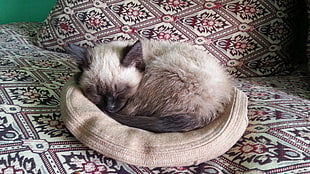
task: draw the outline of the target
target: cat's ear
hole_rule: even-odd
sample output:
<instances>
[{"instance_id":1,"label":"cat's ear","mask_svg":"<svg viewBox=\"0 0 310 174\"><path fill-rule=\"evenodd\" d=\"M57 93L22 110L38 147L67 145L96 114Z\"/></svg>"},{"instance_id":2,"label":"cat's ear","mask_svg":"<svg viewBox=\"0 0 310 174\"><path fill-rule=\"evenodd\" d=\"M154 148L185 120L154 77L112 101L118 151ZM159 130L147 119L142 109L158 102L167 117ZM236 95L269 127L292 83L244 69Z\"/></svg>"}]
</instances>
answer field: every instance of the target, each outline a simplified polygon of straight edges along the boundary
<instances>
[{"instance_id":1,"label":"cat's ear","mask_svg":"<svg viewBox=\"0 0 310 174\"><path fill-rule=\"evenodd\" d=\"M136 42L131 46L127 47L125 51L125 55L121 62L122 65L126 67L133 66L134 66L141 71L144 71L145 69L145 64L143 60L143 55L142 44L139 40Z\"/></svg>"},{"instance_id":2,"label":"cat's ear","mask_svg":"<svg viewBox=\"0 0 310 174\"><path fill-rule=\"evenodd\" d=\"M72 43L67 43L66 47L65 48L67 52L75 56L76 61L80 70L82 70L89 67L90 61L88 53L87 48L81 47Z\"/></svg>"}]
</instances>

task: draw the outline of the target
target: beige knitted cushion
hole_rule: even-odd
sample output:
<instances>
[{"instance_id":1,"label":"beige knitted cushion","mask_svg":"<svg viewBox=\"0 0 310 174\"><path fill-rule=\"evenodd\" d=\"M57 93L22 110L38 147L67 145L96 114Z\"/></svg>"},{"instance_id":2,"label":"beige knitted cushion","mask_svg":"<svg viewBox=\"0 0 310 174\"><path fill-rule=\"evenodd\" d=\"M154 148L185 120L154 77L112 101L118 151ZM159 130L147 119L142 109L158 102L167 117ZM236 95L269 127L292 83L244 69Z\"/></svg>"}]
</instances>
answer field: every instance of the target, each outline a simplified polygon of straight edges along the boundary
<instances>
[{"instance_id":1,"label":"beige knitted cushion","mask_svg":"<svg viewBox=\"0 0 310 174\"><path fill-rule=\"evenodd\" d=\"M244 93L235 88L232 101L228 106L224 114L214 121L205 127L200 129L184 133L155 133L123 125L117 122L105 114L86 98L71 79L64 88L62 97L61 110L64 122L67 127L75 137L85 145L101 153L106 156L131 164L150 167L161 166L180 166L196 164L215 158L223 154L233 146L243 134L248 124L247 111L247 98Z\"/></svg>"}]
</instances>

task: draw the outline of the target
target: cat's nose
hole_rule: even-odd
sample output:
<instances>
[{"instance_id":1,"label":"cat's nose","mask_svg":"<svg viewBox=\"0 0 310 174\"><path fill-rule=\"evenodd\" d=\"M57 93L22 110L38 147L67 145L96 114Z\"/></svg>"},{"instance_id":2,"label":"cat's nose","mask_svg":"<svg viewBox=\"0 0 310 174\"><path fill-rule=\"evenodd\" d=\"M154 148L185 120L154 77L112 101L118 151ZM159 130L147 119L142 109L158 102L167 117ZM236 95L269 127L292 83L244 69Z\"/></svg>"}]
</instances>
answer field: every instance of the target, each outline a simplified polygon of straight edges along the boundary
<instances>
[{"instance_id":1,"label":"cat's nose","mask_svg":"<svg viewBox=\"0 0 310 174\"><path fill-rule=\"evenodd\" d=\"M112 113L116 112L116 105L115 104L111 104L107 106L107 111Z\"/></svg>"},{"instance_id":2,"label":"cat's nose","mask_svg":"<svg viewBox=\"0 0 310 174\"><path fill-rule=\"evenodd\" d=\"M115 99L112 97L108 97L107 99L107 103L106 110L109 112L113 113L117 111L117 107Z\"/></svg>"}]
</instances>

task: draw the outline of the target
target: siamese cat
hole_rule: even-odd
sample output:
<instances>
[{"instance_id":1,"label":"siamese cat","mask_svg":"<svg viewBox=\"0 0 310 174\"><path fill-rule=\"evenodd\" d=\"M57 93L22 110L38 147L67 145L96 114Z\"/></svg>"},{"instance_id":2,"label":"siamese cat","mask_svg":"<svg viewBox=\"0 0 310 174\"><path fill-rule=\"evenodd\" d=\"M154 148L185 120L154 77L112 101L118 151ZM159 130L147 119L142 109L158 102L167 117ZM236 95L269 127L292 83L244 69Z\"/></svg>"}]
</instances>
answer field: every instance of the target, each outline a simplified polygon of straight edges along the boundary
<instances>
[{"instance_id":1,"label":"siamese cat","mask_svg":"<svg viewBox=\"0 0 310 174\"><path fill-rule=\"evenodd\" d=\"M193 130L204 126L216 118L220 113L224 111L225 106L230 100L233 87L230 76L225 72L224 68L219 65L214 58L207 53L189 44L185 43L162 41L142 40L137 42L125 41L116 41L91 48L84 48L68 43L67 49L71 54L75 55L78 66L81 71L79 76L77 82L86 97L103 111L120 123L133 127L139 128L155 132L181 132Z\"/></svg>"}]
</instances>

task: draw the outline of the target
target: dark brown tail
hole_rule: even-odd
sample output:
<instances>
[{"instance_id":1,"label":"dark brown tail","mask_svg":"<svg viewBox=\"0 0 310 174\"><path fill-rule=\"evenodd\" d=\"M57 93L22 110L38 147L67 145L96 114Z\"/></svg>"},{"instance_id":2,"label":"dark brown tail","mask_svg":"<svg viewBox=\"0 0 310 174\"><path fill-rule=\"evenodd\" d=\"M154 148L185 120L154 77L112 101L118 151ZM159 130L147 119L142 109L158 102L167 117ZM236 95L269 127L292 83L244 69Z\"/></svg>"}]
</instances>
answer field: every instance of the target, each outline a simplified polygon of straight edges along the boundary
<instances>
[{"instance_id":1,"label":"dark brown tail","mask_svg":"<svg viewBox=\"0 0 310 174\"><path fill-rule=\"evenodd\" d=\"M108 114L114 119L119 122L123 124L128 126L142 129L158 133L169 132L183 132L193 130L201 127L205 125L203 121L198 119L196 115L194 114L188 113L184 113L170 114L172 115L158 117L154 116L131 116L116 114L110 114L112 113Z\"/></svg>"}]
</instances>

